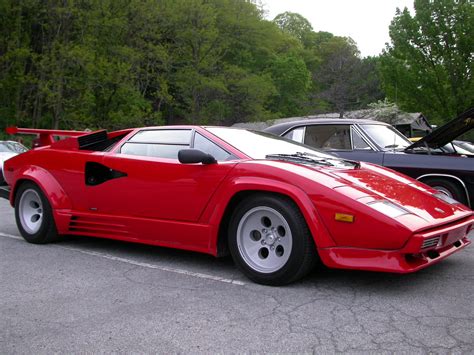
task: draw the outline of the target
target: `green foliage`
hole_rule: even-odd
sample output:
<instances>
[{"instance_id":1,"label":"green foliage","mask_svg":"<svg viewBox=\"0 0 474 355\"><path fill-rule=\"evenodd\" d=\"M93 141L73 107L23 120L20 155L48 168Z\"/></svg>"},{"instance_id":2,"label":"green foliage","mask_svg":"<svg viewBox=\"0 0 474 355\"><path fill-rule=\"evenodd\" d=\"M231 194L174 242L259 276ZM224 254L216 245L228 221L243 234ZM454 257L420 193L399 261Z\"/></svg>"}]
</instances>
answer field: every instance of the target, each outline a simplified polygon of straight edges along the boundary
<instances>
[{"instance_id":1,"label":"green foliage","mask_svg":"<svg viewBox=\"0 0 474 355\"><path fill-rule=\"evenodd\" d=\"M336 36L327 32L314 32L308 20L298 14L286 12L277 16L274 21L283 32L287 33L300 41L302 48L296 55L303 60L312 80L309 85L305 85L306 95L305 101L300 90L293 88L288 95L293 98L281 100L287 109L278 108L286 116L313 112L336 111L343 115L345 111L364 107L369 103L383 98L375 59L361 59L356 43L350 38Z\"/></svg>"},{"instance_id":2,"label":"green foliage","mask_svg":"<svg viewBox=\"0 0 474 355\"><path fill-rule=\"evenodd\" d=\"M304 61L300 58L293 56L288 56L284 57L276 57L269 70L278 93L275 97L272 106L273 111L278 112L280 117L288 117L305 114L304 109L304 105L307 100L307 93L311 83L311 76Z\"/></svg>"},{"instance_id":3,"label":"green foliage","mask_svg":"<svg viewBox=\"0 0 474 355\"><path fill-rule=\"evenodd\" d=\"M380 65L384 87L388 97L403 109L409 111L421 111L436 122L441 123L455 116L470 107L474 106L474 81L472 75L474 68L474 7L470 0L415 0L415 16L411 15L408 10L398 11L390 27L390 34L392 43L381 58Z\"/></svg>"},{"instance_id":4,"label":"green foliage","mask_svg":"<svg viewBox=\"0 0 474 355\"><path fill-rule=\"evenodd\" d=\"M353 42L326 32L314 32L308 20L299 14L285 13L270 21L263 19L262 11L250 0L89 0L73 1L0 0L0 129L7 125L16 125L46 128L90 129L101 128L115 129L133 126L185 123L229 125L233 123L307 114L339 107L332 96L320 95L333 87L334 78L322 79L339 51L360 64L357 48ZM364 93L363 86L355 78L354 71L363 70L362 65L353 70L342 70L337 79L355 86L337 95L352 95L348 101L367 104L373 96ZM375 63L371 62L364 73L365 77L376 76ZM358 91L356 100L352 94L356 87ZM344 103L344 109L355 105Z\"/></svg>"},{"instance_id":5,"label":"green foliage","mask_svg":"<svg viewBox=\"0 0 474 355\"><path fill-rule=\"evenodd\" d=\"M288 12L284 12L284 13L277 15L273 21L283 31L293 36L302 41L304 41L314 31L309 21L301 15L297 13Z\"/></svg>"}]
</instances>

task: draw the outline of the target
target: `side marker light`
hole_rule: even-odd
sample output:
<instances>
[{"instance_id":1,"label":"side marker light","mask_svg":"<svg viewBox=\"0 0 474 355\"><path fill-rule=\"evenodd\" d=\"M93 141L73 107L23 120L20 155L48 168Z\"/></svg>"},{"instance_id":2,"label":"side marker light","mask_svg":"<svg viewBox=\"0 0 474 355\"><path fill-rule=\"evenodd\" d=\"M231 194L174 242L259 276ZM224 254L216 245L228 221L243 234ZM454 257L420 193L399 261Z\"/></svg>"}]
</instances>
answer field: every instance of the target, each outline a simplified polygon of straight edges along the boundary
<instances>
[{"instance_id":1,"label":"side marker light","mask_svg":"<svg viewBox=\"0 0 474 355\"><path fill-rule=\"evenodd\" d=\"M349 223L353 223L355 219L355 216L353 215L341 213L336 213L335 216L335 220L337 221Z\"/></svg>"}]
</instances>

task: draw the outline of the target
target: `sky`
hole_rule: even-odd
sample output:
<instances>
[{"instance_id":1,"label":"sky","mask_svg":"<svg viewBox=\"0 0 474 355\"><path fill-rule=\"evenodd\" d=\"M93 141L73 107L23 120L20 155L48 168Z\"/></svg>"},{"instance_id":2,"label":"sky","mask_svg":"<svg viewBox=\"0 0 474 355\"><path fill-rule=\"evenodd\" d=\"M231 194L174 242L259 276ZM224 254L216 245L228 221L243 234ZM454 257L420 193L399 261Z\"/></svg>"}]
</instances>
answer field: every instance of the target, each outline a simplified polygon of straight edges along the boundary
<instances>
[{"instance_id":1,"label":"sky","mask_svg":"<svg viewBox=\"0 0 474 355\"><path fill-rule=\"evenodd\" d=\"M298 13L308 19L316 32L321 31L331 32L335 35L350 37L355 40L361 53L362 57L379 55L386 43L390 42L389 31L389 26L395 14L397 6L401 9L407 7L413 15L413 0L261 0L267 19L271 20L277 15L286 11Z\"/></svg>"}]
</instances>

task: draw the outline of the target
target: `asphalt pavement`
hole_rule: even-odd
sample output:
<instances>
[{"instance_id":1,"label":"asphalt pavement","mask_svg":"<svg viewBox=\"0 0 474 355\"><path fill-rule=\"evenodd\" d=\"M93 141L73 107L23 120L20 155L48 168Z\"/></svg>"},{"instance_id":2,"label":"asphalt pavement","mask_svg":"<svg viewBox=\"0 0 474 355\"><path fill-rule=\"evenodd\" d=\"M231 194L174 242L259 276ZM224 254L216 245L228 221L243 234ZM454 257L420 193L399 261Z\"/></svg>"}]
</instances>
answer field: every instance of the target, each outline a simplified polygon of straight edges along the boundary
<instances>
[{"instance_id":1,"label":"asphalt pavement","mask_svg":"<svg viewBox=\"0 0 474 355\"><path fill-rule=\"evenodd\" d=\"M338 270L319 269L303 280L286 287L268 287L255 284L243 277L229 258L219 259L195 253L86 237L68 237L57 243L45 245L30 245L21 238L15 224L13 210L6 200L0 199L0 354L105 353L316 353L390 354L395 353L418 354L474 354L474 245L429 268L413 274L404 275Z\"/></svg>"}]
</instances>

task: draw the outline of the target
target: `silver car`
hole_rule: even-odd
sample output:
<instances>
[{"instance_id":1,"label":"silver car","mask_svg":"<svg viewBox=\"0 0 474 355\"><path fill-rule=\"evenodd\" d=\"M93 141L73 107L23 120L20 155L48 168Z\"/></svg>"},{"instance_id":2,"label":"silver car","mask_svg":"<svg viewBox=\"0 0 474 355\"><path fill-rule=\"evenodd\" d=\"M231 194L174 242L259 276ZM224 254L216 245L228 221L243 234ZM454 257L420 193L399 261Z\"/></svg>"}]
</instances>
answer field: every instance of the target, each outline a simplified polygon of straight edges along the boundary
<instances>
[{"instance_id":1,"label":"silver car","mask_svg":"<svg viewBox=\"0 0 474 355\"><path fill-rule=\"evenodd\" d=\"M0 141L0 185L4 184L3 169L4 162L10 158L17 155L27 151L28 149L20 143L13 141Z\"/></svg>"}]
</instances>

